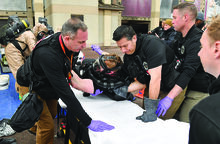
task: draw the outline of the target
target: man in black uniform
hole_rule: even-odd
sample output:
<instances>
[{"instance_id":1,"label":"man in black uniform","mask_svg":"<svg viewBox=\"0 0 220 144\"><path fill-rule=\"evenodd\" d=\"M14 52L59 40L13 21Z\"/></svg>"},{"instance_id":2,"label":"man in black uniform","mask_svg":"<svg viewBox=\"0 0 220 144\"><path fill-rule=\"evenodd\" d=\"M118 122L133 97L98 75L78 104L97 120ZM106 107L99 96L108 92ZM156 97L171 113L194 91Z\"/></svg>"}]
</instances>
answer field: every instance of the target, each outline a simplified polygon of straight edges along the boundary
<instances>
[{"instance_id":1,"label":"man in black uniform","mask_svg":"<svg viewBox=\"0 0 220 144\"><path fill-rule=\"evenodd\" d=\"M31 57L32 69L34 73L34 77L38 80L33 81L33 90L36 91L43 100L43 104L44 108L37 124L37 128L36 141L37 144L53 144L54 132L54 124L53 119L56 115L57 99L61 98L63 102L67 105L67 109L86 127L93 131L99 131L110 130L114 128L114 127L105 123L101 121L92 120L91 118L85 111L75 96L69 85L71 82L71 69L73 69L75 65L75 60L78 55L79 51L83 49L86 45L86 41L88 38L87 26L83 22L76 18L73 18L64 23L62 27L61 33L57 33L53 35L47 37L38 43L34 49Z\"/></svg>"},{"instance_id":2,"label":"man in black uniform","mask_svg":"<svg viewBox=\"0 0 220 144\"><path fill-rule=\"evenodd\" d=\"M209 88L209 92L210 96L206 98L201 101L194 107L193 108L190 113L190 127L189 140L189 144L208 144L206 143L215 144L219 144L220 142L220 117L219 113L220 105L219 106L220 98L220 15L219 15L214 19L212 20L203 34L201 39L201 43L202 47L198 55L199 55L200 58L205 71L211 74L217 78L217 80L213 81Z\"/></svg>"},{"instance_id":3,"label":"man in black uniform","mask_svg":"<svg viewBox=\"0 0 220 144\"><path fill-rule=\"evenodd\" d=\"M146 111L142 116L136 118L144 122L155 121L157 117L155 112L157 108L159 102L158 98L161 86L161 76L163 73L164 77L167 73L168 68L164 66L171 63L174 57L174 54L172 50L158 38L156 36L148 35L143 35L137 36L135 32L131 26L122 25L115 30L113 34L113 38L116 42L119 47L124 54L124 61L123 70L124 74L129 76L133 81L128 87L128 88L123 90L130 92L142 89L148 86L149 88L149 93L148 98L144 96L144 103ZM165 86L163 82L162 83L162 87Z\"/></svg>"},{"instance_id":4,"label":"man in black uniform","mask_svg":"<svg viewBox=\"0 0 220 144\"><path fill-rule=\"evenodd\" d=\"M160 100L157 112L158 116L162 115L163 116L167 116L165 115L167 111L167 110L177 105L173 103L173 99L174 101L182 91L183 92L184 90L194 77L200 74L205 81L204 83L195 84L187 87L189 89L194 91L189 91L187 97L190 97L195 98L194 95L200 95L202 96L198 99L200 100L205 97L207 96L207 94L202 92L197 88L201 88L204 90L208 89L203 84L209 83L208 82L208 78L206 78L206 74L203 69L199 58L197 54L198 54L201 45L199 41L201 37L202 33L202 31L198 29L195 25L195 22L197 14L197 9L195 5L191 3L181 3L173 8L173 19L172 23L175 30L182 33L182 40L179 40L177 45L174 49L175 52L177 65L176 66L177 71L181 73L180 74L176 81L175 85L172 89L167 95L164 99ZM187 117L184 119L188 119L189 110L187 110L179 114L183 117Z\"/></svg>"}]
</instances>

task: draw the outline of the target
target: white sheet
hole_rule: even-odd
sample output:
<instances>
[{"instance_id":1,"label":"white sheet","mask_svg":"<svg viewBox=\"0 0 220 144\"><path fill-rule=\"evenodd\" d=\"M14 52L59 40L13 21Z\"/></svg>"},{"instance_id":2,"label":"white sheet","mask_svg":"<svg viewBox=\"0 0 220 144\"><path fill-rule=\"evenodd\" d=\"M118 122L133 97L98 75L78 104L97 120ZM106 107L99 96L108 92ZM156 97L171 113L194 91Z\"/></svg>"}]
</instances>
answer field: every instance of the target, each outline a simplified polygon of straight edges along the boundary
<instances>
[{"instance_id":1,"label":"white sheet","mask_svg":"<svg viewBox=\"0 0 220 144\"><path fill-rule=\"evenodd\" d=\"M101 132L94 132L89 129L89 133L90 139L92 144L188 144L189 125L188 123L180 122L176 120L172 119L164 121L164 120L158 118L157 121L145 123L139 120L136 120L136 116L140 116L144 110L137 105L129 101L114 101L105 96L101 95L96 96L84 97L82 96L82 92L73 89L74 92L87 113L95 120L101 120L116 127L114 130Z\"/></svg>"}]
</instances>

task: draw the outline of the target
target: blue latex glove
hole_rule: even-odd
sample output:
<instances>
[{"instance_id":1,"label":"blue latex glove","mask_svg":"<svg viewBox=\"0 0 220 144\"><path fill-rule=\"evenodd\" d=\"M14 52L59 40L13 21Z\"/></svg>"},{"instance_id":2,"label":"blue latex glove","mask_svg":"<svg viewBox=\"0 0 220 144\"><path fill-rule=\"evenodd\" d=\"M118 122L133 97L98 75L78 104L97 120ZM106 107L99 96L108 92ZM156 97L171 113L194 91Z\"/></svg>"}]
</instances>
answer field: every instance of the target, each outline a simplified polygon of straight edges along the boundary
<instances>
[{"instance_id":1,"label":"blue latex glove","mask_svg":"<svg viewBox=\"0 0 220 144\"><path fill-rule=\"evenodd\" d=\"M103 52L98 45L91 45L92 50L96 52L100 55L102 55L102 51Z\"/></svg>"},{"instance_id":2,"label":"blue latex glove","mask_svg":"<svg viewBox=\"0 0 220 144\"><path fill-rule=\"evenodd\" d=\"M114 129L114 126L112 126L104 122L97 120L92 120L89 126L88 127L89 129L95 132L103 132L105 130L110 130Z\"/></svg>"},{"instance_id":3,"label":"blue latex glove","mask_svg":"<svg viewBox=\"0 0 220 144\"><path fill-rule=\"evenodd\" d=\"M157 108L156 113L158 117L162 114L163 117L165 115L167 111L170 107L172 105L173 99L167 96L166 97L159 101L158 107Z\"/></svg>"},{"instance_id":4,"label":"blue latex glove","mask_svg":"<svg viewBox=\"0 0 220 144\"><path fill-rule=\"evenodd\" d=\"M96 90L94 94L90 93L92 96L95 96L100 94L104 91L100 91L100 89L96 89Z\"/></svg>"}]
</instances>

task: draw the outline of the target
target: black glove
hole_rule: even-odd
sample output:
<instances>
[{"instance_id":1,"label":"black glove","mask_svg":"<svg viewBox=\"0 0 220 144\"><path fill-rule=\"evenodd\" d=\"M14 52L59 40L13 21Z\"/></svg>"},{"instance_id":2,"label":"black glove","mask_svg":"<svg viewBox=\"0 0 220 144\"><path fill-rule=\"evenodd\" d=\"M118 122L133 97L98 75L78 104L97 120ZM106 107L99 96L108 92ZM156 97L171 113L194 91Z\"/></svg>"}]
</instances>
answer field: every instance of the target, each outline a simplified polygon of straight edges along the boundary
<instances>
[{"instance_id":1,"label":"black glove","mask_svg":"<svg viewBox=\"0 0 220 144\"><path fill-rule=\"evenodd\" d=\"M128 86L121 86L123 87L119 87L112 90L116 93L114 94L116 94L124 98L128 97L127 96L128 90Z\"/></svg>"}]
</instances>

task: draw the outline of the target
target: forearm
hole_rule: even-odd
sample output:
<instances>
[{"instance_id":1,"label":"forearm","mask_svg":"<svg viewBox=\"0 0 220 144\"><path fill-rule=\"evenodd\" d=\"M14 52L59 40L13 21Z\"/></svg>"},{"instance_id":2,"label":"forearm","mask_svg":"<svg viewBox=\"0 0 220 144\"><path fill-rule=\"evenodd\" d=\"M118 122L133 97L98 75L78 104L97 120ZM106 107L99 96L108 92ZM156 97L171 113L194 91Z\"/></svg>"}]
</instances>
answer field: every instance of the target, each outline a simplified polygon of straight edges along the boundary
<instances>
[{"instance_id":1,"label":"forearm","mask_svg":"<svg viewBox=\"0 0 220 144\"><path fill-rule=\"evenodd\" d=\"M79 90L89 93L94 93L94 89L93 82L91 79L82 79L73 71L71 71L73 75L73 77L71 79L71 86Z\"/></svg>"},{"instance_id":2,"label":"forearm","mask_svg":"<svg viewBox=\"0 0 220 144\"><path fill-rule=\"evenodd\" d=\"M149 86L149 98L152 99L157 99L159 95L160 89L160 80L156 80L152 81L151 79Z\"/></svg>"},{"instance_id":3,"label":"forearm","mask_svg":"<svg viewBox=\"0 0 220 144\"><path fill-rule=\"evenodd\" d=\"M159 95L160 91L161 77L161 73L162 67L161 65L157 67L152 69L149 69L149 72L151 77L149 85L149 98L152 99L157 99Z\"/></svg>"},{"instance_id":4,"label":"forearm","mask_svg":"<svg viewBox=\"0 0 220 144\"><path fill-rule=\"evenodd\" d=\"M167 96L173 99L180 94L183 90L180 86L176 85L175 85L171 91L169 92Z\"/></svg>"},{"instance_id":5,"label":"forearm","mask_svg":"<svg viewBox=\"0 0 220 144\"><path fill-rule=\"evenodd\" d=\"M146 88L146 85L141 83L136 80L134 82L130 84L128 88L128 92L132 92L138 90L142 90L140 89Z\"/></svg>"}]
</instances>

